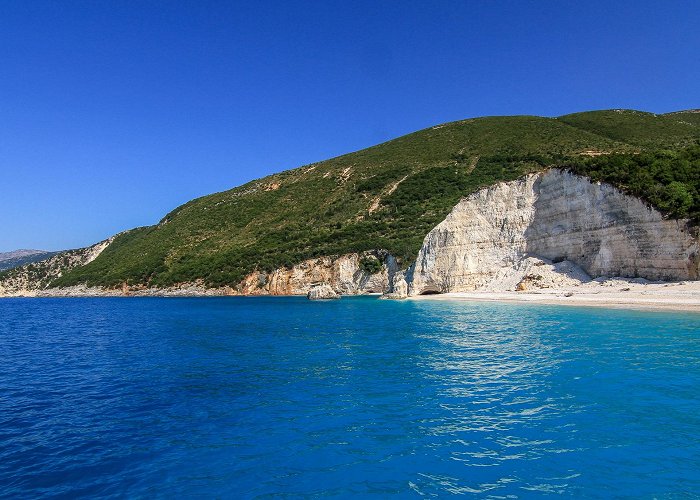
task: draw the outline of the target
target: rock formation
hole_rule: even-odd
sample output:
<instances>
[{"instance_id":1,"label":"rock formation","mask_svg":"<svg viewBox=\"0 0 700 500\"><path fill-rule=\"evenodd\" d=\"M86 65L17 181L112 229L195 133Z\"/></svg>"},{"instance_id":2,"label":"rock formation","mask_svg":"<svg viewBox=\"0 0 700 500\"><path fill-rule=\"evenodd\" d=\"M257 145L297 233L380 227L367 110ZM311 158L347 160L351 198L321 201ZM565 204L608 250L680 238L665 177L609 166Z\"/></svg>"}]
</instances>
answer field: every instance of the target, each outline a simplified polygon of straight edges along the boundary
<instances>
[{"instance_id":1,"label":"rock formation","mask_svg":"<svg viewBox=\"0 0 700 500\"><path fill-rule=\"evenodd\" d=\"M370 274L362 269L361 260L365 255L353 253L334 258L324 257L304 261L290 268L280 268L269 273L257 272L250 274L238 287L238 292L247 295L306 295L314 286L324 283L329 285L337 294L350 295L365 293L384 293L389 291L389 284L398 270L398 265L395 258L386 252L378 251L375 256L383 263L381 270L374 274Z\"/></svg>"},{"instance_id":2,"label":"rock formation","mask_svg":"<svg viewBox=\"0 0 700 500\"><path fill-rule=\"evenodd\" d=\"M610 185L591 182L585 178L555 169L542 173L532 174L513 182L501 183L479 191L462 200L443 221L427 235L414 265L407 271L408 295L477 290L512 290L532 272L533 261L527 257L535 257L554 264L569 261L593 277L604 276L639 277L655 280L674 280L697 279L700 269L700 254L697 231L684 220L668 220L638 199L624 194Z\"/></svg>"},{"instance_id":3,"label":"rock formation","mask_svg":"<svg viewBox=\"0 0 700 500\"><path fill-rule=\"evenodd\" d=\"M326 284L322 284L313 287L307 294L307 298L311 300L338 299L340 298L340 295L336 293L330 285Z\"/></svg>"}]
</instances>

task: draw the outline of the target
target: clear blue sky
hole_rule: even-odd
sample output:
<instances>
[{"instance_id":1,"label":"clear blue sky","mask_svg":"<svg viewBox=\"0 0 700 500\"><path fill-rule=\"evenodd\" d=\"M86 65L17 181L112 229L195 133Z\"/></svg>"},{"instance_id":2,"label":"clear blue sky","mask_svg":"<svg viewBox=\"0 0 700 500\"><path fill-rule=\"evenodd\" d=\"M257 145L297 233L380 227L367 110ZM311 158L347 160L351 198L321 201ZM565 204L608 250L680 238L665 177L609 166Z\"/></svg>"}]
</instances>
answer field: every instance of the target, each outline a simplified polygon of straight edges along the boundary
<instances>
[{"instance_id":1,"label":"clear blue sky","mask_svg":"<svg viewBox=\"0 0 700 500\"><path fill-rule=\"evenodd\" d=\"M556 115L591 109L630 108L659 112L700 107L700 2L688 1L404 1L280 2L132 1L62 1L0 0L0 251L24 248L60 249L88 245L121 230L157 222L166 212L194 197L226 189L267 174L356 150L430 125L474 116L513 114Z\"/></svg>"}]
</instances>

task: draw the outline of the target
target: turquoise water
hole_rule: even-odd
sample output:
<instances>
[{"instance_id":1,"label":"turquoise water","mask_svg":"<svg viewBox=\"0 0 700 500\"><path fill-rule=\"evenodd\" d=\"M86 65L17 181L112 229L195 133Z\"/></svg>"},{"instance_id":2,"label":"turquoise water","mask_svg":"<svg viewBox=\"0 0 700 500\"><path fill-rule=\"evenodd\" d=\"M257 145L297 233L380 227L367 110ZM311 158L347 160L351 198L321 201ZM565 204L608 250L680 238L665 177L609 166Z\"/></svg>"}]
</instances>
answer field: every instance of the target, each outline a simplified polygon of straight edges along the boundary
<instances>
[{"instance_id":1,"label":"turquoise water","mask_svg":"<svg viewBox=\"0 0 700 500\"><path fill-rule=\"evenodd\" d=\"M0 299L0 497L216 497L237 498L365 496L408 498L421 496L532 497L550 494L593 497L675 497L700 493L700 315L523 305L434 301L382 301L369 297L312 303L302 298L235 298Z\"/></svg>"}]
</instances>

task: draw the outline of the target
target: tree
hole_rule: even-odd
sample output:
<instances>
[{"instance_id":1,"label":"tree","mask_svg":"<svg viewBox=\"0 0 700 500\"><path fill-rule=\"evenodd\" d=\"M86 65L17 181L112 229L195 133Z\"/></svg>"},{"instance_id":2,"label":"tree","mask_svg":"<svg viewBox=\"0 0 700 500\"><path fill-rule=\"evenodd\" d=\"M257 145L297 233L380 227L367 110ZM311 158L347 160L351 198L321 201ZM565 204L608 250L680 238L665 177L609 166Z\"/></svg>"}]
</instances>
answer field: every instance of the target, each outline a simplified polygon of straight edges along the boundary
<instances>
[{"instance_id":1,"label":"tree","mask_svg":"<svg viewBox=\"0 0 700 500\"><path fill-rule=\"evenodd\" d=\"M688 210L693 206L693 196L682 182L672 181L666 188L666 203L669 214L675 217L684 217L688 215Z\"/></svg>"}]
</instances>

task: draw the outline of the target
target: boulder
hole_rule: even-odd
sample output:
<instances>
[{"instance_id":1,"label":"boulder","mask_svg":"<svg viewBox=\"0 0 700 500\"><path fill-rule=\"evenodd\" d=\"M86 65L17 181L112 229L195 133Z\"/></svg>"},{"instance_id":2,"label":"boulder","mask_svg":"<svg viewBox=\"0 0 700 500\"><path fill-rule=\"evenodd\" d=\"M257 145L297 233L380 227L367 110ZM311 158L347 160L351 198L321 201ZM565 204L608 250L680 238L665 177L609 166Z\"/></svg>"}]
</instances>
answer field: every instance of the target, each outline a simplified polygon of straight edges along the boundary
<instances>
[{"instance_id":1,"label":"boulder","mask_svg":"<svg viewBox=\"0 0 700 500\"><path fill-rule=\"evenodd\" d=\"M408 284L403 276L397 276L393 284L391 293L386 293L380 298L387 299L403 299L407 298L408 294Z\"/></svg>"},{"instance_id":2,"label":"boulder","mask_svg":"<svg viewBox=\"0 0 700 500\"><path fill-rule=\"evenodd\" d=\"M314 287L308 292L307 297L310 300L339 299L340 295L335 292L331 286L326 284L322 284Z\"/></svg>"}]
</instances>

